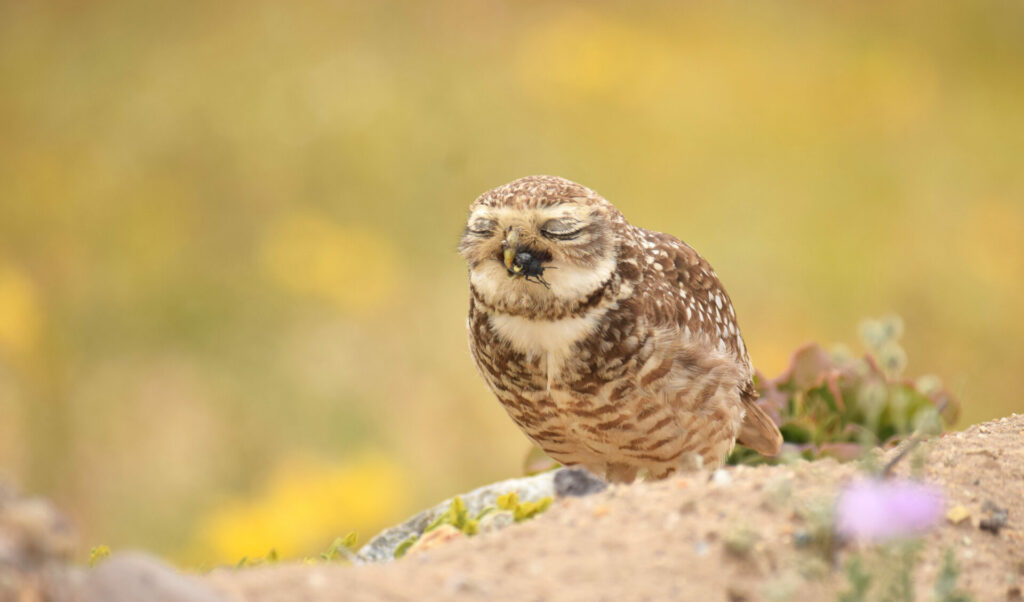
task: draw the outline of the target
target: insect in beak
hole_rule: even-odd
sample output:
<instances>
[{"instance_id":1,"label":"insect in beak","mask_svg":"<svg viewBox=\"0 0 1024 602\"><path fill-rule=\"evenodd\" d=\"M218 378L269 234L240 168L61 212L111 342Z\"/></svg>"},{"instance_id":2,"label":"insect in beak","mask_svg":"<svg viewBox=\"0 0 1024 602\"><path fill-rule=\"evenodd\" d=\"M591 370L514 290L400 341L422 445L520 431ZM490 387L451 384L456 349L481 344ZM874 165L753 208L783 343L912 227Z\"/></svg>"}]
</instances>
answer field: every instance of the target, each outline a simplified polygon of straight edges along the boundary
<instances>
[{"instance_id":1,"label":"insect in beak","mask_svg":"<svg viewBox=\"0 0 1024 602\"><path fill-rule=\"evenodd\" d=\"M545 270L555 268L542 265L546 262L551 260L550 254L520 247L519 242L519 232L514 228L509 228L502 243L502 259L510 278L525 277L526 281L541 284L546 288L550 288L549 283L542 277Z\"/></svg>"}]
</instances>

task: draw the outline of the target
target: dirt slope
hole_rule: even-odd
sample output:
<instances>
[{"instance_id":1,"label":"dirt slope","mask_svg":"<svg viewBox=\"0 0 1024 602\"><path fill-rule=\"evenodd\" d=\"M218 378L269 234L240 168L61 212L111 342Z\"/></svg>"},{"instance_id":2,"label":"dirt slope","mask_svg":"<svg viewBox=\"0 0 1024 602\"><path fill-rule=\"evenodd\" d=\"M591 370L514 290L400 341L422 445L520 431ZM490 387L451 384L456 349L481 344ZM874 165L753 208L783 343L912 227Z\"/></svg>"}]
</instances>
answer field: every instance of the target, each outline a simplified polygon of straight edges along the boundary
<instances>
[{"instance_id":1,"label":"dirt slope","mask_svg":"<svg viewBox=\"0 0 1024 602\"><path fill-rule=\"evenodd\" d=\"M817 515L830 509L838 489L860 473L857 465L826 461L779 467L737 467L711 483L707 474L695 474L661 482L615 487L590 497L559 499L545 515L502 531L451 542L385 566L291 565L213 572L204 580L230 599L248 602L445 599L472 600L833 600L850 586L841 568L859 547L844 545L832 559L813 545ZM1019 599L1024 576L1024 415L1013 415L926 443L920 450L922 478L945 489L948 509L963 505L971 515L957 525L947 519L927 537L915 577L918 599L928 600L945 550L954 549L962 573L958 583L978 601ZM1008 511L1008 524L997 534L978 529L979 520L989 515L986 501ZM895 474L909 475L913 461L901 462Z\"/></svg>"}]
</instances>

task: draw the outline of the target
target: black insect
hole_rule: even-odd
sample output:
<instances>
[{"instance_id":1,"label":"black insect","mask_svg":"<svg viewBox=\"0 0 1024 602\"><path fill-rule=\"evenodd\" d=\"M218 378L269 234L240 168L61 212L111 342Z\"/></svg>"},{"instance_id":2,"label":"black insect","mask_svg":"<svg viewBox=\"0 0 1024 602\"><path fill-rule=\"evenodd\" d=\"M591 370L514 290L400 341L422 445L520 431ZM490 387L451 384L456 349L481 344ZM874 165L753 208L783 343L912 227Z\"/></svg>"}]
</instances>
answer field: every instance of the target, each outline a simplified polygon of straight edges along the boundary
<instances>
[{"instance_id":1,"label":"black insect","mask_svg":"<svg viewBox=\"0 0 1024 602\"><path fill-rule=\"evenodd\" d=\"M521 275L529 282L541 284L546 288L550 288L550 284L543 278L543 274L546 269L557 269L551 266L544 267L543 262L551 259L547 255L536 254L523 250L519 250L514 256L512 264L508 269L510 276Z\"/></svg>"}]
</instances>

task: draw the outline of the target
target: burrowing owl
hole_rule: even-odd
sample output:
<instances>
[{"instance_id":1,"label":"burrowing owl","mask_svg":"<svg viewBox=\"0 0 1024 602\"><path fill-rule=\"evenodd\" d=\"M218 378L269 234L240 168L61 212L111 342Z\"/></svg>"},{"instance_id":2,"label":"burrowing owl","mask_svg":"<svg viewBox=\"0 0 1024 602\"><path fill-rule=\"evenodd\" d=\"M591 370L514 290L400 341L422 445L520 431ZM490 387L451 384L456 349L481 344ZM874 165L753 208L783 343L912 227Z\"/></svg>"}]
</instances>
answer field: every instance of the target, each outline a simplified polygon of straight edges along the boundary
<instances>
[{"instance_id":1,"label":"burrowing owl","mask_svg":"<svg viewBox=\"0 0 1024 602\"><path fill-rule=\"evenodd\" d=\"M459 252L468 260L471 296L468 323L472 355L486 382L521 429L554 459L566 465L581 465L611 481L630 482L641 471L660 479L682 468L719 466L737 441L764 454L776 455L783 439L774 423L756 404L752 367L729 298L711 267L695 250L672 236L632 226L612 204L588 188L556 176L530 176L486 192L473 203Z\"/></svg>"}]
</instances>

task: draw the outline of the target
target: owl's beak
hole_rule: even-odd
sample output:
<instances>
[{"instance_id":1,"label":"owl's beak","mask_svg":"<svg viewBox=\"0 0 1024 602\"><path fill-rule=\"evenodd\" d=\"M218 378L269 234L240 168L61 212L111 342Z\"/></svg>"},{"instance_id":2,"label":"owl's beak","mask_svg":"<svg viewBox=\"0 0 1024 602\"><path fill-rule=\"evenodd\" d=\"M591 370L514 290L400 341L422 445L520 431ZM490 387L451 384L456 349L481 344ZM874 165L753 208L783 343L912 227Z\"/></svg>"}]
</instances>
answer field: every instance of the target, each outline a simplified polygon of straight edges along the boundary
<instances>
[{"instance_id":1,"label":"owl's beak","mask_svg":"<svg viewBox=\"0 0 1024 602\"><path fill-rule=\"evenodd\" d=\"M510 275L516 275L522 268L515 264L515 258L519 242L519 233L515 228L511 228L506 231L505 237L502 243L503 249L503 258L504 264Z\"/></svg>"}]
</instances>

